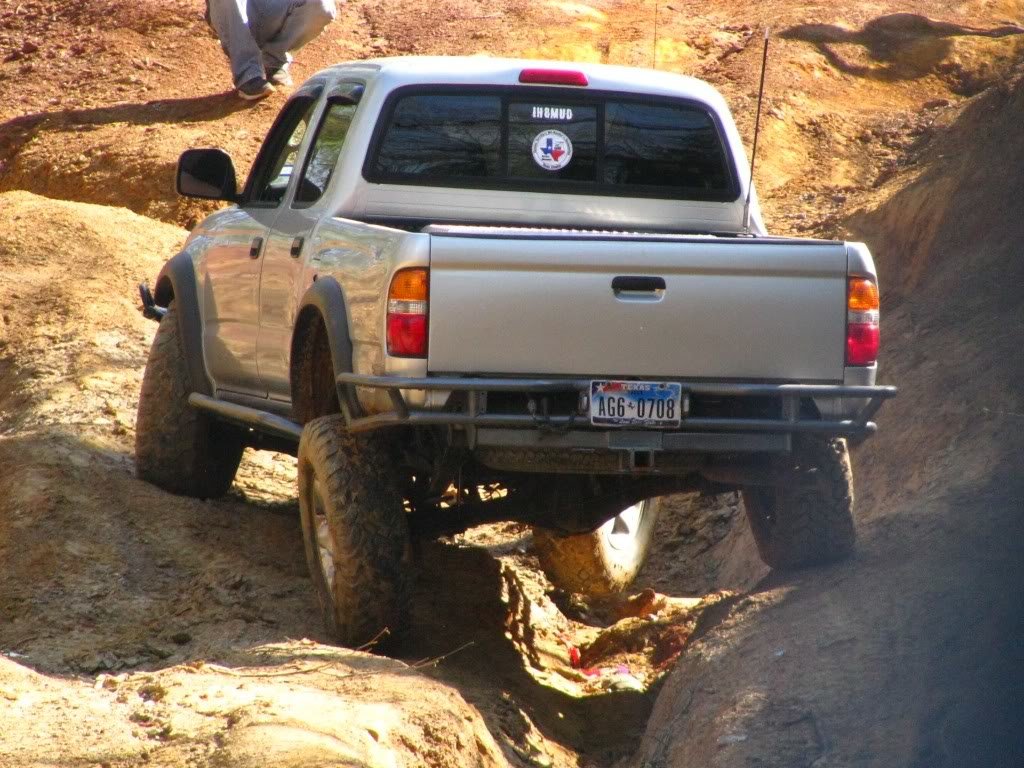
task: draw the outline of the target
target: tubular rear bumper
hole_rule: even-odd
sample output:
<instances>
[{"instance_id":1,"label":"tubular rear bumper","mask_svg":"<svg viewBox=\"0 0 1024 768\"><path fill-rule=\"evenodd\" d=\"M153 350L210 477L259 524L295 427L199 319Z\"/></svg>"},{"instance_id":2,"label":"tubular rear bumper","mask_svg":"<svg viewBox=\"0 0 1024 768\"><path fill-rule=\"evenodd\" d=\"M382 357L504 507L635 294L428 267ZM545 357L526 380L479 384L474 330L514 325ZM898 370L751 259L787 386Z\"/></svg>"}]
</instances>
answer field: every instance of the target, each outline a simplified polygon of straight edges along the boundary
<instances>
[{"instance_id":1,"label":"tubular rear bumper","mask_svg":"<svg viewBox=\"0 0 1024 768\"><path fill-rule=\"evenodd\" d=\"M349 393L354 386L386 391L393 409L375 414L349 412L349 429L358 432L397 426L450 426L465 431L467 448L490 446L523 449L719 453L788 451L792 434L807 433L863 438L878 429L872 419L885 400L898 392L894 386L868 386L681 382L685 394L718 398L778 398L780 418L685 417L677 430L591 427L585 408L591 379L430 377L416 378L343 373L336 378L340 389ZM802 416L801 401L837 399L856 401L859 407L851 417L832 420ZM450 392L449 406L442 410L410 408L402 390L429 390ZM487 396L492 393L518 393L529 396L534 406L526 413L490 407ZM574 394L578 405L574 413L550 413L544 405L546 396Z\"/></svg>"}]
</instances>

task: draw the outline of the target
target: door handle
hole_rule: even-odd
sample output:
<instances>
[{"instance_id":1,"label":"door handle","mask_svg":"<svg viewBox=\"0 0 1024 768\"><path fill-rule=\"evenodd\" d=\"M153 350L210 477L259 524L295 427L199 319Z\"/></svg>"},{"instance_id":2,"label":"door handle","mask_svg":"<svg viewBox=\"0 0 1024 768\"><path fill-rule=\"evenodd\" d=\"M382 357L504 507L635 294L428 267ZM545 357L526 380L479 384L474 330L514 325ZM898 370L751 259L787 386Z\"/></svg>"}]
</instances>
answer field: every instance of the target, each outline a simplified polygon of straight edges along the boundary
<instances>
[{"instance_id":1,"label":"door handle","mask_svg":"<svg viewBox=\"0 0 1024 768\"><path fill-rule=\"evenodd\" d=\"M300 256L304 243L304 238L300 236L295 238L292 243L290 250L290 255L295 258L298 258Z\"/></svg>"},{"instance_id":2,"label":"door handle","mask_svg":"<svg viewBox=\"0 0 1024 768\"><path fill-rule=\"evenodd\" d=\"M612 279L612 290L617 295L623 293L654 293L666 290L666 283L663 277L635 276L618 276Z\"/></svg>"},{"instance_id":3,"label":"door handle","mask_svg":"<svg viewBox=\"0 0 1024 768\"><path fill-rule=\"evenodd\" d=\"M262 237L257 237L252 240L249 254L252 259L257 259L260 255L264 241Z\"/></svg>"}]
</instances>

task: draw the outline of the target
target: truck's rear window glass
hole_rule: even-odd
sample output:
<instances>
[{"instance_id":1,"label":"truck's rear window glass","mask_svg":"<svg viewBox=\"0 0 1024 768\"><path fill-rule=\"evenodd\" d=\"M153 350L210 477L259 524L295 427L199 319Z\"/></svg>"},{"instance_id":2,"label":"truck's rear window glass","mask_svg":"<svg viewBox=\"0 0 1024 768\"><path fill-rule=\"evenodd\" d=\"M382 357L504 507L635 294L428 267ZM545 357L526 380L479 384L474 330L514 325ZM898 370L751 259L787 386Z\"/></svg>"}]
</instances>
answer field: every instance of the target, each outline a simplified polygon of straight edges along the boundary
<instances>
[{"instance_id":1,"label":"truck's rear window glass","mask_svg":"<svg viewBox=\"0 0 1024 768\"><path fill-rule=\"evenodd\" d=\"M402 98L395 107L385 140L382 144L376 158L376 170L381 175L416 177L430 180L495 177L499 175L500 160L502 103L500 97L491 95L415 95Z\"/></svg>"},{"instance_id":2,"label":"truck's rear window glass","mask_svg":"<svg viewBox=\"0 0 1024 768\"><path fill-rule=\"evenodd\" d=\"M632 99L608 94L583 94L552 89L496 89L485 92L440 88L400 92L391 99L364 171L371 182L547 192L724 201L735 201L739 190L716 122L704 107L686 101L656 98Z\"/></svg>"},{"instance_id":3,"label":"truck's rear window glass","mask_svg":"<svg viewBox=\"0 0 1024 768\"><path fill-rule=\"evenodd\" d=\"M607 184L652 186L715 191L729 190L731 184L721 142L715 125L706 111L688 107L609 102L606 107L603 179Z\"/></svg>"}]
</instances>

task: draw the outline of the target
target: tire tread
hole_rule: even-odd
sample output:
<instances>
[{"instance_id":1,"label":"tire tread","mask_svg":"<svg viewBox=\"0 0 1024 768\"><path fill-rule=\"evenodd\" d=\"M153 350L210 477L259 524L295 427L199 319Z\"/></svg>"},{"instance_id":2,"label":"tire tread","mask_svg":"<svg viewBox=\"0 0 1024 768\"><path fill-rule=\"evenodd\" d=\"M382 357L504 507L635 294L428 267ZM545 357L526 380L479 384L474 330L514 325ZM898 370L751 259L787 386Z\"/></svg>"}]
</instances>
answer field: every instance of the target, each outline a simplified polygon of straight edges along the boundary
<instances>
[{"instance_id":1,"label":"tire tread","mask_svg":"<svg viewBox=\"0 0 1024 768\"><path fill-rule=\"evenodd\" d=\"M340 414L316 418L305 426L299 448L299 496L307 558L328 630L342 645L357 646L373 641L386 630L392 640L402 636L409 612L410 578L408 566L409 532L394 467L383 440L376 436L354 436L347 432ZM332 593L322 576L310 494L314 481L320 481L335 550L335 588Z\"/></svg>"},{"instance_id":2,"label":"tire tread","mask_svg":"<svg viewBox=\"0 0 1024 768\"><path fill-rule=\"evenodd\" d=\"M135 455L137 476L175 494L211 499L221 496L231 487L245 444L230 430L189 405L188 399L194 388L190 378L175 305L172 301L159 326L151 348L141 388L136 427Z\"/></svg>"},{"instance_id":3,"label":"tire tread","mask_svg":"<svg viewBox=\"0 0 1024 768\"><path fill-rule=\"evenodd\" d=\"M774 569L787 570L838 562L851 556L855 548L856 534L853 514L854 502L853 476L846 441L839 439L804 438L796 445L795 456L801 486L775 488L771 499L764 490L748 489L743 490L744 504L761 560Z\"/></svg>"}]
</instances>

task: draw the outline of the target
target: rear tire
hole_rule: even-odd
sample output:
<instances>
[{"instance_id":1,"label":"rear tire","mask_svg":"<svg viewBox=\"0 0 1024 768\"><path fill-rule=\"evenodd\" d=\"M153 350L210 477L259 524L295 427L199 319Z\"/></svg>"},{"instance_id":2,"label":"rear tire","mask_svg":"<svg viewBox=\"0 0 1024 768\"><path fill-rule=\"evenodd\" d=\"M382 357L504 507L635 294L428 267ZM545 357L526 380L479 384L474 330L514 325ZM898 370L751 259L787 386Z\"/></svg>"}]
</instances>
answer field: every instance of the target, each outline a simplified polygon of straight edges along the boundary
<instances>
[{"instance_id":1,"label":"rear tire","mask_svg":"<svg viewBox=\"0 0 1024 768\"><path fill-rule=\"evenodd\" d=\"M342 416L334 415L313 419L303 430L298 453L298 493L306 557L327 630L340 644L355 647L388 637L393 640L401 636L408 618L410 579L408 566L409 532L397 474L383 440L377 435L357 436L348 433Z\"/></svg>"},{"instance_id":2,"label":"rear tire","mask_svg":"<svg viewBox=\"0 0 1024 768\"><path fill-rule=\"evenodd\" d=\"M135 451L137 476L171 493L200 498L220 497L231 487L245 446L238 432L191 407L187 398L197 389L190 377L175 306L173 301L161 321L151 348L142 385L137 416Z\"/></svg>"},{"instance_id":3,"label":"rear tire","mask_svg":"<svg viewBox=\"0 0 1024 768\"><path fill-rule=\"evenodd\" d=\"M847 559L854 551L856 536L853 514L854 491L851 465L845 439L804 438L797 442L794 449L797 470L795 484L775 487L755 487L744 489L742 494L749 522L760 556L764 563L774 569L787 570L832 563Z\"/></svg>"},{"instance_id":4,"label":"rear tire","mask_svg":"<svg viewBox=\"0 0 1024 768\"><path fill-rule=\"evenodd\" d=\"M646 499L620 513L590 534L561 535L549 529L534 528L534 546L545 574L555 586L566 591L594 596L606 595L621 592L633 582L646 559L660 507L660 499Z\"/></svg>"}]
</instances>

